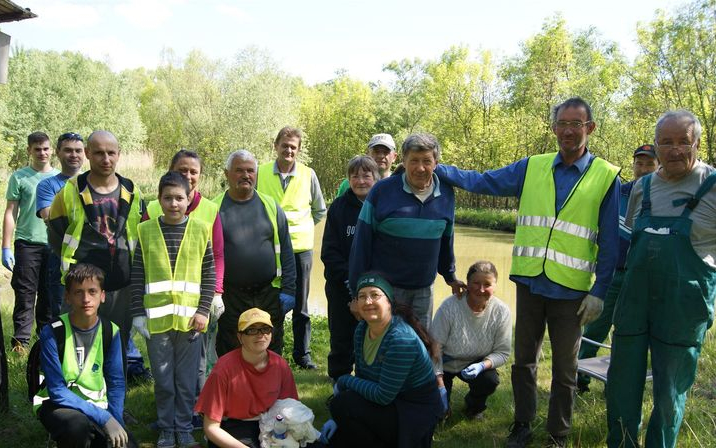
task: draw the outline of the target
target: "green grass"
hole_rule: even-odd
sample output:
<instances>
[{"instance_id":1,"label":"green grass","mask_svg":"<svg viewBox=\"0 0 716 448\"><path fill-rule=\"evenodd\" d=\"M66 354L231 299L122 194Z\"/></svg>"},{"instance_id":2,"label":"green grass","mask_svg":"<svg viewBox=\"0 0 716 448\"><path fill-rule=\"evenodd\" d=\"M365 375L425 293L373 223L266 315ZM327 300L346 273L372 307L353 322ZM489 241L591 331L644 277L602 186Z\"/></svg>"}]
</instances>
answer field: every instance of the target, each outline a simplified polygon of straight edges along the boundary
<instances>
[{"instance_id":1,"label":"green grass","mask_svg":"<svg viewBox=\"0 0 716 448\"><path fill-rule=\"evenodd\" d=\"M511 210L487 208L474 209L458 207L455 211L455 222L459 224L488 229L514 232L517 214L516 210Z\"/></svg>"},{"instance_id":2,"label":"green grass","mask_svg":"<svg viewBox=\"0 0 716 448\"><path fill-rule=\"evenodd\" d=\"M502 383L495 394L490 398L484 420L467 422L462 415L463 405L462 397L468 390L462 382L456 381L452 399L453 405L453 417L437 429L433 446L443 448L503 446L513 415L512 389L510 383L510 362L499 370ZM716 427L714 406L716 374L716 352L713 334L709 332L704 347L696 382L688 399L685 417L679 440L679 447L705 447L716 446ZM24 375L25 358L10 354L10 413L0 420L0 441L13 441L13 446L42 447L46 437L42 427L32 415L30 405L26 398L26 387ZM329 348L327 321L325 317L313 316L313 358L320 368L315 371L298 370L291 360L301 400L314 411L316 418L314 424L319 429L328 416L325 403L332 391L330 381L326 374L326 360ZM576 397L571 447L602 447L606 436L606 414L602 383L595 383L590 392ZM157 435L146 426L157 418L151 383L129 389L127 408L140 420L139 424L129 428L146 448L154 445ZM549 391L551 353L546 340L540 362L538 383L539 389L538 417L535 422L536 439L532 446L539 446L544 442L547 406ZM6 344L9 344L9 334L11 327L11 305L7 302L1 307ZM651 410L651 389L647 386L644 410L646 417ZM286 326L286 354L291 352L292 343L289 320ZM138 336L135 340L143 352L146 345Z\"/></svg>"}]
</instances>

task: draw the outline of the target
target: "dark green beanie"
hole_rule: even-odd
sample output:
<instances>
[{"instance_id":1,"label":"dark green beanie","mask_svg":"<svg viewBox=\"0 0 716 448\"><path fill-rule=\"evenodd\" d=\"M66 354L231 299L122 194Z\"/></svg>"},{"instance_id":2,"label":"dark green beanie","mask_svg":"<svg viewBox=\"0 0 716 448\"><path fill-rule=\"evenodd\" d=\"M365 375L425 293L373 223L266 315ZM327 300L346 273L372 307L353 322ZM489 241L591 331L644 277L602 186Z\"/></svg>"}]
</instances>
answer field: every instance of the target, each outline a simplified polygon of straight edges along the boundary
<instances>
[{"instance_id":1,"label":"dark green beanie","mask_svg":"<svg viewBox=\"0 0 716 448\"><path fill-rule=\"evenodd\" d=\"M392 306L394 303L394 296L393 289L389 282L382 276L374 272L369 272L361 275L357 283L357 289L356 293L361 289L368 286L373 286L378 288L382 290L389 300Z\"/></svg>"}]
</instances>

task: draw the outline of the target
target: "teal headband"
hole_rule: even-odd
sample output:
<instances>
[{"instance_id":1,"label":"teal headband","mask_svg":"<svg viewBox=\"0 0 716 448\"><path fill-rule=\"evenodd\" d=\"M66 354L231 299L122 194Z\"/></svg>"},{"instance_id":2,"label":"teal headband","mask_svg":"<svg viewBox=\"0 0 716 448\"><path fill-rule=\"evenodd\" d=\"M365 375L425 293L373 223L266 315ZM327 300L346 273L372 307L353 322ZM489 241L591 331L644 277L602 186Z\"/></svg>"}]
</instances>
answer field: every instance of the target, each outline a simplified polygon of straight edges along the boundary
<instances>
[{"instance_id":1,"label":"teal headband","mask_svg":"<svg viewBox=\"0 0 716 448\"><path fill-rule=\"evenodd\" d=\"M382 290L389 300L391 304L394 304L394 296L393 289L389 282L383 277L379 274L373 272L369 272L360 276L360 277L357 283L357 291L365 287L372 286L376 287Z\"/></svg>"}]
</instances>

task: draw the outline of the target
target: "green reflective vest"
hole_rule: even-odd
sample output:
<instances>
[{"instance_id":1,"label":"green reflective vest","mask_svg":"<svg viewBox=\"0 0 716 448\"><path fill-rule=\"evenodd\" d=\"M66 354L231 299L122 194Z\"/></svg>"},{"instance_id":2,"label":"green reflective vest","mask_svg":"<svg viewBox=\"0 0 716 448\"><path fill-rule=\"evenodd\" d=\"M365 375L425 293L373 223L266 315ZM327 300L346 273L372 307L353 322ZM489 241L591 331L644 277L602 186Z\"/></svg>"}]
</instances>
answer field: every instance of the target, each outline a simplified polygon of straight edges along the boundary
<instances>
[{"instance_id":1,"label":"green reflective vest","mask_svg":"<svg viewBox=\"0 0 716 448\"><path fill-rule=\"evenodd\" d=\"M147 316L147 327L150 333L161 333L171 330L186 332L190 331L189 322L196 312L199 304L201 288L202 264L211 232L211 227L208 223L190 216L178 251L173 273L164 237L157 217L138 225L139 240L141 244L145 275L145 292L143 301Z\"/></svg>"},{"instance_id":2,"label":"green reflective vest","mask_svg":"<svg viewBox=\"0 0 716 448\"><path fill-rule=\"evenodd\" d=\"M529 157L518 213L513 252L511 275L535 277L543 273L553 282L575 290L589 291L594 282L598 247L597 243L599 211L602 202L620 170L601 158L595 158L576 183L558 214L555 208L555 187L553 173L553 164L557 152Z\"/></svg>"},{"instance_id":3,"label":"green reflective vest","mask_svg":"<svg viewBox=\"0 0 716 448\"><path fill-rule=\"evenodd\" d=\"M272 286L281 289L281 284L282 271L281 262L281 246L278 232L277 215L277 208L276 201L271 197L255 190L265 209L273 230L273 238L275 258L276 268L276 275L272 281ZM213 202L220 207L225 195L229 194L225 191L213 199Z\"/></svg>"},{"instance_id":4,"label":"green reflective vest","mask_svg":"<svg viewBox=\"0 0 716 448\"><path fill-rule=\"evenodd\" d=\"M314 224L311 211L311 169L296 161L296 175L290 181L286 190L283 189L279 175L274 173L274 161L260 165L258 173L258 191L274 198L282 208L287 218L292 245L294 254L313 249L314 235Z\"/></svg>"},{"instance_id":5,"label":"green reflective vest","mask_svg":"<svg viewBox=\"0 0 716 448\"><path fill-rule=\"evenodd\" d=\"M214 202L203 197L202 196L196 208L189 213L189 216L193 216L195 218L203 220L213 226L217 216L219 208ZM150 219L157 218L163 215L163 212L160 204L158 200L152 200L147 206L147 214ZM210 239L214 236L210 235Z\"/></svg>"},{"instance_id":6,"label":"green reflective vest","mask_svg":"<svg viewBox=\"0 0 716 448\"><path fill-rule=\"evenodd\" d=\"M86 220L85 206L93 203L89 186L86 182L87 177L86 173L69 179L58 195L63 193L63 200L66 210L69 224L63 237L61 259L62 281L64 285L64 278L71 265L81 262L74 258L75 253L81 242L81 236L85 224L90 225ZM139 192L128 179L118 176L120 188L119 209L123 208L123 203L129 204L129 210L125 226L126 237L130 252L132 258L136 246L137 238L137 227L141 219L141 212L140 208L141 196ZM84 184L81 191L78 182L81 177Z\"/></svg>"},{"instance_id":7,"label":"green reflective vest","mask_svg":"<svg viewBox=\"0 0 716 448\"><path fill-rule=\"evenodd\" d=\"M68 389L84 400L103 409L108 409L108 403L106 393L106 385L104 377L103 363L104 359L102 335L103 335L101 319L98 324L93 343L86 357L82 371L80 371L77 361L75 343L68 314L63 314L58 317L62 321L53 322L53 326L64 324L65 332L65 338L63 358L61 368ZM35 414L44 401L50 398L46 387L39 391L33 398L33 410ZM116 335L118 327L112 322L112 336Z\"/></svg>"}]
</instances>

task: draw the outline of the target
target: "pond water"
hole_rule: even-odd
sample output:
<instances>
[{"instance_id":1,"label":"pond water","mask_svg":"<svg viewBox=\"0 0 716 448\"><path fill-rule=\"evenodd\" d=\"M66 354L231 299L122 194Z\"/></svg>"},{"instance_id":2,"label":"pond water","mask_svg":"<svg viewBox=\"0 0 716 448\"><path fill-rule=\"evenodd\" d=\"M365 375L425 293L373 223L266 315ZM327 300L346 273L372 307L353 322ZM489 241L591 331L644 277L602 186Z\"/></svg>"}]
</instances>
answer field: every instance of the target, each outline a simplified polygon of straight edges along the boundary
<instances>
[{"instance_id":1,"label":"pond water","mask_svg":"<svg viewBox=\"0 0 716 448\"><path fill-rule=\"evenodd\" d=\"M455 226L454 250L456 259L457 276L464 281L469 266L477 260L488 260L494 263L497 268L499 277L495 295L508 304L514 315L515 307L515 285L509 279L509 273L511 265L511 256L514 237L513 233L480 229L463 226ZM321 242L325 220L316 227L313 263L309 301L309 309L312 314L326 315L327 304L324 289L325 281L323 275L324 266L320 258ZM440 303L452 293L442 276L437 275L434 290L434 311L438 308Z\"/></svg>"}]
</instances>

